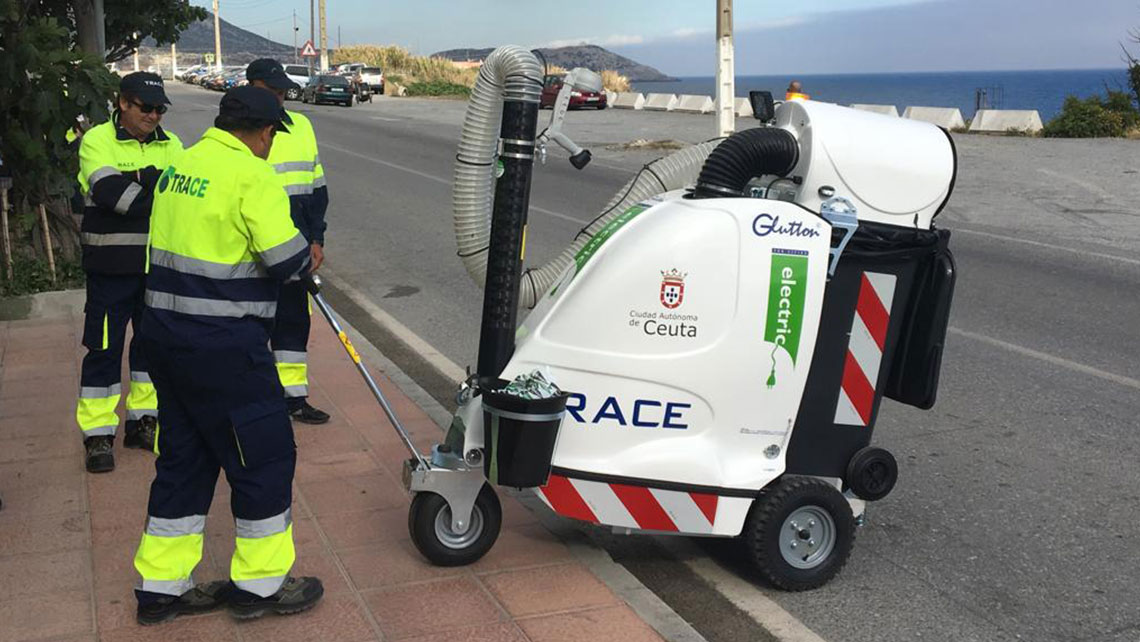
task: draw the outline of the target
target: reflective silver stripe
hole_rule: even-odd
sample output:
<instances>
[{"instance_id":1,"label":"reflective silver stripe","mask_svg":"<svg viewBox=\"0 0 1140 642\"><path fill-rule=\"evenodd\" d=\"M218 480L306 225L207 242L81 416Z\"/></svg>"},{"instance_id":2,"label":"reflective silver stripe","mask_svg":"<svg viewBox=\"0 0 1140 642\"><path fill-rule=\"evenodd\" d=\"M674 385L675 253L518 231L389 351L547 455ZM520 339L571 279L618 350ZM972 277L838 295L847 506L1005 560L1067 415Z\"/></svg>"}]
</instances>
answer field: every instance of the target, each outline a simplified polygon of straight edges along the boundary
<instances>
[{"instance_id":1,"label":"reflective silver stripe","mask_svg":"<svg viewBox=\"0 0 1140 642\"><path fill-rule=\"evenodd\" d=\"M194 582L192 578L177 580L155 580L141 579L136 586L137 589L148 592L176 596L180 596L190 590L194 587Z\"/></svg>"},{"instance_id":2,"label":"reflective silver stripe","mask_svg":"<svg viewBox=\"0 0 1140 642\"><path fill-rule=\"evenodd\" d=\"M113 436L116 434L117 424L115 425L103 426L87 429L82 429L83 437L100 436Z\"/></svg>"},{"instance_id":3,"label":"reflective silver stripe","mask_svg":"<svg viewBox=\"0 0 1140 642\"><path fill-rule=\"evenodd\" d=\"M84 196L84 202L85 206L90 206L92 207L96 205L89 190Z\"/></svg>"},{"instance_id":4,"label":"reflective silver stripe","mask_svg":"<svg viewBox=\"0 0 1140 642\"><path fill-rule=\"evenodd\" d=\"M152 408L148 409L127 409L127 419L136 421L142 419L142 417L147 416L157 417L157 409Z\"/></svg>"},{"instance_id":5,"label":"reflective silver stripe","mask_svg":"<svg viewBox=\"0 0 1140 642\"><path fill-rule=\"evenodd\" d=\"M313 164L314 168L317 166L321 165L320 159L319 157L319 153L314 156Z\"/></svg>"},{"instance_id":6,"label":"reflective silver stripe","mask_svg":"<svg viewBox=\"0 0 1140 642\"><path fill-rule=\"evenodd\" d=\"M121 383L117 383L110 386L102 387L84 386L80 388L79 397L82 399L102 399L121 394Z\"/></svg>"},{"instance_id":7,"label":"reflective silver stripe","mask_svg":"<svg viewBox=\"0 0 1140 642\"><path fill-rule=\"evenodd\" d=\"M314 189L314 184L298 184L286 185L284 188L287 194L291 196L296 195L302 195L311 194Z\"/></svg>"},{"instance_id":8,"label":"reflective silver stripe","mask_svg":"<svg viewBox=\"0 0 1140 642\"><path fill-rule=\"evenodd\" d=\"M276 246L265 250L259 253L262 260L266 265L271 266L281 263L293 257L303 251L308 250L309 244L299 232L287 241Z\"/></svg>"},{"instance_id":9,"label":"reflective silver stripe","mask_svg":"<svg viewBox=\"0 0 1140 642\"><path fill-rule=\"evenodd\" d=\"M233 581L234 585L238 588L262 597L267 597L271 596L279 590L286 580L286 576L271 577L255 579L237 580Z\"/></svg>"},{"instance_id":10,"label":"reflective silver stripe","mask_svg":"<svg viewBox=\"0 0 1140 642\"><path fill-rule=\"evenodd\" d=\"M324 174L314 179L312 186L314 189L326 186L326 178Z\"/></svg>"},{"instance_id":11,"label":"reflective silver stripe","mask_svg":"<svg viewBox=\"0 0 1140 642\"><path fill-rule=\"evenodd\" d=\"M308 385L295 385L293 386L284 386L285 397L289 398L308 397Z\"/></svg>"},{"instance_id":12,"label":"reflective silver stripe","mask_svg":"<svg viewBox=\"0 0 1140 642\"><path fill-rule=\"evenodd\" d=\"M275 317L276 301L235 301L187 297L159 291L147 290L144 303L152 308L194 315L238 318L248 316L254 316L273 319Z\"/></svg>"},{"instance_id":13,"label":"reflective silver stripe","mask_svg":"<svg viewBox=\"0 0 1140 642\"><path fill-rule=\"evenodd\" d=\"M114 208L115 213L125 214L136 198L142 192L142 185L132 182L124 191Z\"/></svg>"},{"instance_id":14,"label":"reflective silver stripe","mask_svg":"<svg viewBox=\"0 0 1140 642\"><path fill-rule=\"evenodd\" d=\"M148 516L145 531L147 535L159 537L179 537L204 533L206 515L192 515L179 518L161 518Z\"/></svg>"},{"instance_id":15,"label":"reflective silver stripe","mask_svg":"<svg viewBox=\"0 0 1140 642\"><path fill-rule=\"evenodd\" d=\"M250 520L235 518L235 537L250 539L267 537L285 532L292 522L291 508L276 516L259 520Z\"/></svg>"},{"instance_id":16,"label":"reflective silver stripe","mask_svg":"<svg viewBox=\"0 0 1140 642\"><path fill-rule=\"evenodd\" d=\"M274 358L279 363L302 364L307 364L307 352L301 351L292 351L280 350L278 351L273 351Z\"/></svg>"},{"instance_id":17,"label":"reflective silver stripe","mask_svg":"<svg viewBox=\"0 0 1140 642\"><path fill-rule=\"evenodd\" d=\"M148 242L148 234L144 233L109 233L105 234L93 233L82 233L81 238L83 244L91 246L145 246Z\"/></svg>"},{"instance_id":18,"label":"reflective silver stripe","mask_svg":"<svg viewBox=\"0 0 1140 642\"><path fill-rule=\"evenodd\" d=\"M130 379L132 382L153 383L150 376L147 372L141 371L130 371Z\"/></svg>"},{"instance_id":19,"label":"reflective silver stripe","mask_svg":"<svg viewBox=\"0 0 1140 642\"><path fill-rule=\"evenodd\" d=\"M119 175L120 171L113 167L109 166L104 166L97 169L90 174L87 179L89 190L94 188L95 184L104 178L111 176Z\"/></svg>"},{"instance_id":20,"label":"reflective silver stripe","mask_svg":"<svg viewBox=\"0 0 1140 642\"><path fill-rule=\"evenodd\" d=\"M251 278L264 278L268 276L266 269L258 262L240 262L236 264L226 264L188 257L152 247L150 251L150 264L170 269L182 273L223 280Z\"/></svg>"},{"instance_id":21,"label":"reflective silver stripe","mask_svg":"<svg viewBox=\"0 0 1140 642\"><path fill-rule=\"evenodd\" d=\"M288 162L278 163L273 166L275 170L279 173L306 171L312 171L316 164L315 162L299 161Z\"/></svg>"}]
</instances>

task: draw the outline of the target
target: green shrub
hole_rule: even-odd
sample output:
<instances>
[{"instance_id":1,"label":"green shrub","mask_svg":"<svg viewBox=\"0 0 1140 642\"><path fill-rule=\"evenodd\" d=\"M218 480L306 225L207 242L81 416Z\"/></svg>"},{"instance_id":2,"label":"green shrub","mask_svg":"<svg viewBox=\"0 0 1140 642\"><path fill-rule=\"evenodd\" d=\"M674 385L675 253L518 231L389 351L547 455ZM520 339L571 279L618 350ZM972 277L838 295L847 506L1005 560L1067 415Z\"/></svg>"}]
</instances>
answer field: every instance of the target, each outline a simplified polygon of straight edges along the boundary
<instances>
[{"instance_id":1,"label":"green shrub","mask_svg":"<svg viewBox=\"0 0 1140 642\"><path fill-rule=\"evenodd\" d=\"M467 86L439 80L427 82L415 82L406 86L408 96L447 96L468 97L471 92L471 88Z\"/></svg>"},{"instance_id":2,"label":"green shrub","mask_svg":"<svg viewBox=\"0 0 1140 642\"><path fill-rule=\"evenodd\" d=\"M83 287L86 275L78 263L68 262L57 263L56 268L57 279L53 284L47 262L16 254L13 258L14 279L9 283L2 275L4 270L0 267L0 297L22 296L39 292L69 289Z\"/></svg>"},{"instance_id":3,"label":"green shrub","mask_svg":"<svg viewBox=\"0 0 1140 642\"><path fill-rule=\"evenodd\" d=\"M1044 127L1043 136L1050 137L1081 138L1122 137L1131 126L1135 126L1140 118L1129 97L1119 92L1109 92L1108 102L1099 96L1092 96L1083 100L1075 96L1069 96L1064 103L1061 113ZM1122 102L1119 96L1125 97Z\"/></svg>"}]
</instances>

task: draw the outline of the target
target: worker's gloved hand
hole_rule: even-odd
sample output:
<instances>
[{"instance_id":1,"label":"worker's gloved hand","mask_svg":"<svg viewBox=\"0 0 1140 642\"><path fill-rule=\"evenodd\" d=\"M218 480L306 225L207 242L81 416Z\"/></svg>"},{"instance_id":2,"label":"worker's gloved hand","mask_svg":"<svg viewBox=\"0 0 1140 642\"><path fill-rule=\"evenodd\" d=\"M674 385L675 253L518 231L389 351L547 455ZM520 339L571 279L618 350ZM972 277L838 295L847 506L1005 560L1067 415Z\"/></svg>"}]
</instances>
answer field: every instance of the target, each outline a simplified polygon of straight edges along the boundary
<instances>
[{"instance_id":1,"label":"worker's gloved hand","mask_svg":"<svg viewBox=\"0 0 1140 642\"><path fill-rule=\"evenodd\" d=\"M149 166L138 170L138 182L148 191L153 191L162 173L159 169L153 166Z\"/></svg>"}]
</instances>

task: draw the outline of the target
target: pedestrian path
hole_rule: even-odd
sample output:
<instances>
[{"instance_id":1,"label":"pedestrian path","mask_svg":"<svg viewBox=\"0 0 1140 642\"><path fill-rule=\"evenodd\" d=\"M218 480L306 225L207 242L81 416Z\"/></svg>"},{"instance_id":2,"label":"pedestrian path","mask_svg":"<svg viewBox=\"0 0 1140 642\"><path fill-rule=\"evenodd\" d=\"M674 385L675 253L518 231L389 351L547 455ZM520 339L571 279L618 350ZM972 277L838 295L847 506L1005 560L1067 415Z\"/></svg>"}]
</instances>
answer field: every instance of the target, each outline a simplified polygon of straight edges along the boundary
<instances>
[{"instance_id":1,"label":"pedestrian path","mask_svg":"<svg viewBox=\"0 0 1140 642\"><path fill-rule=\"evenodd\" d=\"M590 571L519 502L502 494L504 521L500 540L486 557L468 568L431 567L415 550L406 531L409 498L398 481L406 451L322 319L314 319L310 358L312 404L333 414L327 426L295 425L298 454L293 508L297 561L293 574L321 576L327 589L324 601L308 613L239 623L224 613L182 618L148 629L135 624L133 556L145 519L154 455L121 448L121 430L116 442L116 471L101 475L85 474L74 408L82 349L79 343L81 318L66 318L0 322L0 612L0 642L23 640L85 641L182 640L240 641L321 640L352 642L371 640L547 642L653 641L662 639ZM221 480L206 526L205 555L194 576L198 582L227 577L233 538L227 487ZM385 377L373 369L381 387L421 449L440 439L439 426Z\"/></svg>"}]
</instances>

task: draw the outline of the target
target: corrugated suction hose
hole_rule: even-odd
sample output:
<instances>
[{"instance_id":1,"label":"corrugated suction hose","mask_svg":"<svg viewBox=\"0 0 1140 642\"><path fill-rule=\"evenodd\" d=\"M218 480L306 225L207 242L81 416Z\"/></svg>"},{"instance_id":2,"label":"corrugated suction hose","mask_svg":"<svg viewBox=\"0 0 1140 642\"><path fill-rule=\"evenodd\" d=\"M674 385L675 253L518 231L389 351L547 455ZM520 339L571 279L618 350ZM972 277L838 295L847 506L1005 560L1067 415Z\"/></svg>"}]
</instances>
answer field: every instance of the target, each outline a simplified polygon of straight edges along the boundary
<instances>
[{"instance_id":1,"label":"corrugated suction hose","mask_svg":"<svg viewBox=\"0 0 1140 642\"><path fill-rule=\"evenodd\" d=\"M796 166L799 156L799 145L794 135L787 130L771 127L763 127L743 130L732 135L719 144L707 158L698 176L693 198L717 198L745 196L744 190L750 179L761 176L785 176Z\"/></svg>"}]
</instances>

